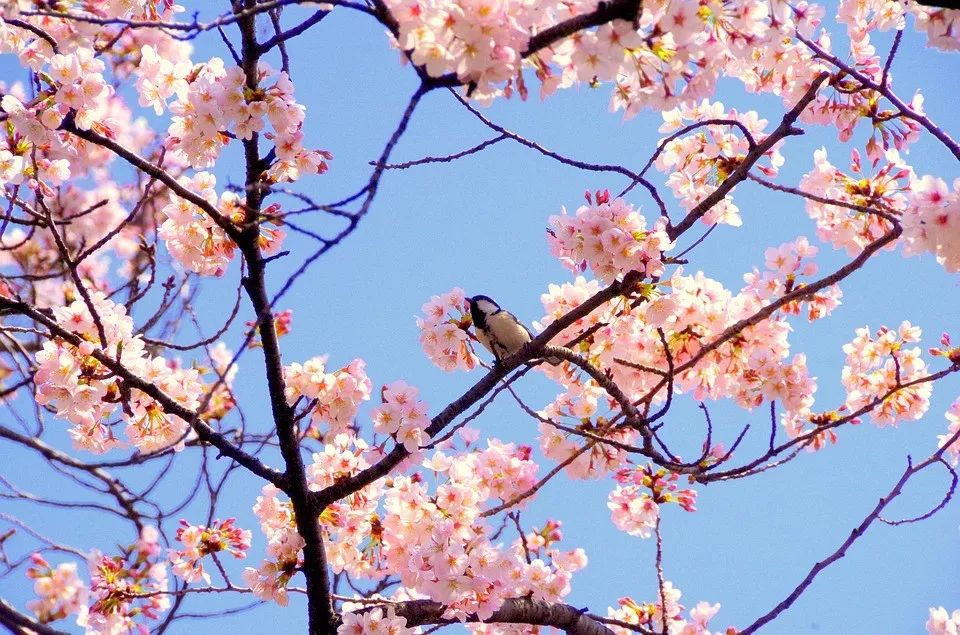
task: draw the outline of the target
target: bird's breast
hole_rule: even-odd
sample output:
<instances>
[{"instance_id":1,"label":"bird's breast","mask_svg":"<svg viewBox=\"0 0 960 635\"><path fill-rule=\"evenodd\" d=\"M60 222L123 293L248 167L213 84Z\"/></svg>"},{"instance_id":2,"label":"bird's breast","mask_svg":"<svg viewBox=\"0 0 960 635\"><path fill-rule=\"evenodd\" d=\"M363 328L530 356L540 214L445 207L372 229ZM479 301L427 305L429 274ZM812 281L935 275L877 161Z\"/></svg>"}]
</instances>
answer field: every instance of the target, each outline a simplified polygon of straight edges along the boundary
<instances>
[{"instance_id":1,"label":"bird's breast","mask_svg":"<svg viewBox=\"0 0 960 635\"><path fill-rule=\"evenodd\" d=\"M491 341L489 346L481 340L489 350L492 346L496 349L491 352L500 357L508 357L518 351L532 338L526 328L506 312L501 312L487 317L487 332Z\"/></svg>"}]
</instances>

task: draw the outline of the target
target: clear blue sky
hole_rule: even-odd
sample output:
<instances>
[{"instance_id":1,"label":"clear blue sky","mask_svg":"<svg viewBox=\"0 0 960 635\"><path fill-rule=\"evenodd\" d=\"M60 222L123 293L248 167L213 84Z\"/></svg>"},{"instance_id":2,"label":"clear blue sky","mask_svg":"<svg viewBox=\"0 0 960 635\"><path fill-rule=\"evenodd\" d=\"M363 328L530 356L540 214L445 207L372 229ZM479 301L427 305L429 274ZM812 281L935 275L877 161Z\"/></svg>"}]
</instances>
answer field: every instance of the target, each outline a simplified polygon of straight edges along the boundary
<instances>
[{"instance_id":1,"label":"clear blue sky","mask_svg":"<svg viewBox=\"0 0 960 635\"><path fill-rule=\"evenodd\" d=\"M580 205L584 189L622 189L624 180L572 170L514 144L503 143L459 162L386 173L374 206L355 233L316 264L277 308L294 308L294 332L282 341L286 363L328 353L335 368L362 356L375 386L401 378L419 387L433 414L478 379L478 374L444 374L420 353L413 317L430 296L456 287L493 296L528 323L542 316L539 297L548 284L572 277L550 256L543 233L548 215ZM751 479L700 487L697 514L668 508L664 518L665 572L690 608L699 600L722 603L712 627L745 626L783 599L816 561L831 553L897 479L909 454L926 457L947 425L942 414L960 392L956 379L936 386L930 411L924 420L881 431L869 424L841 430L839 445ZM400 66L379 25L363 16L339 10L289 47L298 100L307 105L306 146L327 148L335 154L329 174L303 181L301 187L319 200L332 201L359 188L417 84L411 68ZM929 605L960 609L960 510L955 503L927 522L900 527L875 526L788 611L761 632L779 635L802 633L898 634L922 632ZM859 326L897 325L904 318L924 328L924 349L950 329L958 339L958 277L946 275L931 257L905 259L898 253L885 253L843 285L844 303L831 318L812 325L796 320L792 350L805 352L818 383L818 409L841 405L842 346ZM654 544L615 530L605 504L612 482L572 482L563 478L546 487L523 517L532 527L551 517L562 521L567 546L584 546L591 564L575 577L569 603L603 613L623 595L642 601L655 599ZM660 114L645 113L628 122L607 111L608 88L564 90L546 102L500 101L484 113L508 128L575 159L642 166L659 138ZM687 272L702 271L738 291L742 274L761 262L764 248L816 232L799 201L746 184L734 191L744 222L743 228L720 228L692 253ZM893 70L895 89L906 98L922 88L928 113L957 138L958 58L926 49L910 27ZM445 92L428 94L392 158L399 161L459 151L493 135ZM83 549L130 542L129 527L70 510L34 509L4 501L2 510L33 521L50 535ZM289 633L305 629L304 602L294 595L288 610L266 607L217 622L182 621L171 632L186 633L203 628L256 634L270 623ZM807 125L807 135L787 141L780 183L794 184L812 167L812 151L825 144L835 165L844 165L850 150L839 150L833 131ZM751 414L725 404L711 404L715 437L729 444L746 422L756 424L738 454L745 457L765 443L765 408ZM70 498L70 481L44 471L32 457L5 449L2 474L35 491ZM258 376L262 357L255 351L243 355L237 387L250 426L266 429L269 405ZM536 425L504 399L478 421L484 434L536 446ZM225 495L221 508L255 531L250 559L241 565L258 565L264 543L250 510L261 484L243 476ZM926 510L940 500L948 477L933 468L914 480L889 515L906 517ZM692 398L682 397L667 417L667 437L690 454L702 440L703 421ZM935 173L951 182L960 172L944 148L924 139L907 158L920 174ZM778 98L744 94L735 83L724 81L717 99L740 110L755 109L773 125L784 112ZM205 281L198 303L209 328L235 293L227 282ZM196 457L179 457L176 476L163 486L173 501L193 482ZM271 268L271 290L276 290L305 252L306 243L294 237L287 245L294 253ZM519 392L536 407L550 402L557 390L540 377L529 377ZM0 594L21 608L32 592L21 574L0 579ZM220 183L243 181L236 146L217 170ZM194 59L229 55L215 34L201 38ZM49 439L68 448L64 422L48 419ZM188 613L228 604L200 597L189 601ZM843 256L822 245L822 271L842 262ZM653 216L651 201L638 190L629 199ZM204 511L197 504L180 515L199 523ZM680 213L666 187L662 193L674 214ZM235 349L241 334L235 329L225 340ZM879 37L877 47L885 52L890 38ZM361 422L368 424L369 403L361 412ZM227 279L236 280L236 262Z\"/></svg>"}]
</instances>

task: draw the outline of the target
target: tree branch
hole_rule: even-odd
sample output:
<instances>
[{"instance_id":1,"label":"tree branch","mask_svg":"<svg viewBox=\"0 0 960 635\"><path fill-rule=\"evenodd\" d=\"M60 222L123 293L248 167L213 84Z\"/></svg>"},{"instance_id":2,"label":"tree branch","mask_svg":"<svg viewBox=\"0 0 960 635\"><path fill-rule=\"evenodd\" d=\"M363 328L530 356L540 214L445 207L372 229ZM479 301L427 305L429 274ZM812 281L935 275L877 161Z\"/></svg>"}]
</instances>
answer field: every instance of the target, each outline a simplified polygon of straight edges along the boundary
<instances>
[{"instance_id":1,"label":"tree branch","mask_svg":"<svg viewBox=\"0 0 960 635\"><path fill-rule=\"evenodd\" d=\"M551 626L572 635L614 635L610 629L585 615L586 611L565 604L551 603L529 598L507 599L502 606L488 619L482 620L476 615L467 616L467 622L522 624L545 626ZM442 615L446 607L439 603L429 600L413 600L389 605L395 609L397 615L406 618L408 627L432 624L456 624L457 620L446 619Z\"/></svg>"}]
</instances>

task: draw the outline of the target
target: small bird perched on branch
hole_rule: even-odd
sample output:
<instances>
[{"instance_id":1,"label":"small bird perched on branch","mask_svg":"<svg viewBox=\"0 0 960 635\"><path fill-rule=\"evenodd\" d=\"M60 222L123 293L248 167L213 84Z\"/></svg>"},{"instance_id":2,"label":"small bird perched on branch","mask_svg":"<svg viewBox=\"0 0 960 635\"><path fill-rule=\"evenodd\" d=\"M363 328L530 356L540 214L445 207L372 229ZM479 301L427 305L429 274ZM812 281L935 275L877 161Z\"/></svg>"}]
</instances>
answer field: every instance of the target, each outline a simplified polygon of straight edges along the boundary
<instances>
[{"instance_id":1,"label":"small bird perched on branch","mask_svg":"<svg viewBox=\"0 0 960 635\"><path fill-rule=\"evenodd\" d=\"M492 353L498 363L516 353L525 345L534 338L525 325L513 314L503 309L493 300L489 297L484 295L477 295L467 299L470 308L471 318L476 331L477 339L486 349ZM562 363L562 359L553 357L546 359L549 363L556 366Z\"/></svg>"}]
</instances>

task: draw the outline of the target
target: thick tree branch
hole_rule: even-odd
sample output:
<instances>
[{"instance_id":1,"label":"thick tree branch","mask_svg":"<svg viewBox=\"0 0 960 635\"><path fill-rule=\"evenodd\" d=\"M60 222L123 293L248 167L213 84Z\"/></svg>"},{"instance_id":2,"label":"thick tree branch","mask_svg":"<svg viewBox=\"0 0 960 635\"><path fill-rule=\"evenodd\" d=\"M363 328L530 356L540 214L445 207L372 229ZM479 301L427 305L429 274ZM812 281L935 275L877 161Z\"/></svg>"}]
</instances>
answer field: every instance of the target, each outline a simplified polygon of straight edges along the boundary
<instances>
[{"instance_id":1,"label":"thick tree branch","mask_svg":"<svg viewBox=\"0 0 960 635\"><path fill-rule=\"evenodd\" d=\"M612 635L612 630L585 615L586 611L580 610L565 604L556 604L528 598L507 599L502 606L488 620L482 620L476 615L467 617L467 622L499 623L510 624L524 624L554 627L571 635ZM413 600L389 605L395 609L397 615L406 618L408 627L436 624L450 624L458 621L442 618L445 608L442 604L428 600Z\"/></svg>"},{"instance_id":2,"label":"thick tree branch","mask_svg":"<svg viewBox=\"0 0 960 635\"><path fill-rule=\"evenodd\" d=\"M205 199L183 186L169 173L111 139L90 130L78 129L72 119L66 118L62 125L62 129L84 140L107 149L122 158L134 167L164 184L175 194L203 210L220 227L234 240L238 235L239 229L214 206Z\"/></svg>"},{"instance_id":3,"label":"thick tree branch","mask_svg":"<svg viewBox=\"0 0 960 635\"><path fill-rule=\"evenodd\" d=\"M668 233L672 241L680 236L717 204L738 184L747 178L750 170L761 157L781 140L789 136L803 134L802 130L792 127L807 106L814 100L821 85L829 78L831 74L824 72L814 79L810 87L793 108L785 114L777 128L768 136L752 148L729 177L692 209L677 225L668 227Z\"/></svg>"},{"instance_id":4,"label":"thick tree branch","mask_svg":"<svg viewBox=\"0 0 960 635\"><path fill-rule=\"evenodd\" d=\"M334 621L329 575L317 509L312 506L293 408L287 402L282 358L272 312L272 305L266 290L266 261L260 251L257 218L267 189L261 180L262 164L260 159L259 134L253 133L250 139L244 140L246 206L246 225L237 241L248 267L248 275L241 281L254 310L260 334L272 414L286 471L287 493L293 505L297 529L304 541L302 571L306 580L309 630L312 635L329 633ZM241 54L247 89L258 91L258 68L262 49L256 38L256 16L250 11L257 6L255 0L234 0L234 12L249 12L238 21L242 40Z\"/></svg>"},{"instance_id":5,"label":"thick tree branch","mask_svg":"<svg viewBox=\"0 0 960 635\"><path fill-rule=\"evenodd\" d=\"M896 107L900 114L917 122L942 143L956 158L960 161L960 145L925 115L919 113L903 102L887 85L887 74L884 70L882 83L878 84L855 68L847 64L835 56L830 54L814 42L797 33L796 37L815 53L817 57L829 62L842 71L855 79L866 88L873 90L882 95ZM896 50L891 50L891 58Z\"/></svg>"},{"instance_id":6,"label":"thick tree branch","mask_svg":"<svg viewBox=\"0 0 960 635\"><path fill-rule=\"evenodd\" d=\"M68 635L63 631L57 630L45 624L40 623L24 614L19 612L4 599L0 597L0 623L9 628L11 632L24 635L31 633L35 633L41 635Z\"/></svg>"},{"instance_id":7,"label":"thick tree branch","mask_svg":"<svg viewBox=\"0 0 960 635\"><path fill-rule=\"evenodd\" d=\"M540 334L514 355L502 361L462 395L433 417L425 432L432 438L457 417L483 398L503 378L512 370L527 360L540 356L539 352L557 335L566 328L612 299L631 290L636 282L643 277L636 271L627 273L622 280L615 281L551 324ZM382 459L372 466L321 491L310 494L316 510L323 510L331 503L344 497L385 476L410 454L399 443Z\"/></svg>"},{"instance_id":8,"label":"thick tree branch","mask_svg":"<svg viewBox=\"0 0 960 635\"><path fill-rule=\"evenodd\" d=\"M217 448L221 454L232 459L250 471L285 491L288 487L286 477L263 463L258 459L232 444L223 434L217 432L199 418L198 414L184 407L153 384L142 379L101 350L95 349L91 354L102 364L121 378L128 387L137 389L154 399L163 407L165 413L177 416L189 423L201 441L209 443ZM28 317L44 326L55 336L75 346L79 346L83 341L79 336L63 328L51 318L29 304L0 297L0 309L5 309Z\"/></svg>"}]
</instances>

